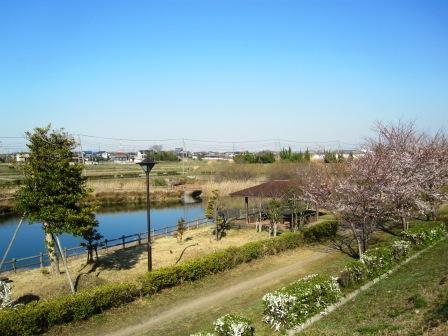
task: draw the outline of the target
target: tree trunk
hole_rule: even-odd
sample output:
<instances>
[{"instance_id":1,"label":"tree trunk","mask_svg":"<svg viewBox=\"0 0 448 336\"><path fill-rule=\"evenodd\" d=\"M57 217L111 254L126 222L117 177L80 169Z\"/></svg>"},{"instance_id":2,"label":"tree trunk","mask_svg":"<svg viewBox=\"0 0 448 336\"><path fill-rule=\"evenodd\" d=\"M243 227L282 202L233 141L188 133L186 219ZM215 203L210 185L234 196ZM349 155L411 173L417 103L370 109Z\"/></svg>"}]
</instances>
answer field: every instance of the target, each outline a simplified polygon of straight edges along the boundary
<instances>
[{"instance_id":1,"label":"tree trunk","mask_svg":"<svg viewBox=\"0 0 448 336\"><path fill-rule=\"evenodd\" d=\"M403 217L401 217L401 220L403 228L404 231L408 230L409 226L408 228L408 224L405 218Z\"/></svg>"},{"instance_id":2,"label":"tree trunk","mask_svg":"<svg viewBox=\"0 0 448 336\"><path fill-rule=\"evenodd\" d=\"M66 275L69 283L71 292L75 294L75 290L73 282L70 275L66 259L64 255L60 241L58 237L56 235L55 241L56 239L57 247L58 249L60 254L63 261L64 266Z\"/></svg>"},{"instance_id":3,"label":"tree trunk","mask_svg":"<svg viewBox=\"0 0 448 336\"><path fill-rule=\"evenodd\" d=\"M53 235L49 231L48 223L44 223L45 237L45 241L47 248L49 261L52 271L57 274L60 274L59 259L56 252L56 248L54 239Z\"/></svg>"},{"instance_id":4,"label":"tree trunk","mask_svg":"<svg viewBox=\"0 0 448 336\"><path fill-rule=\"evenodd\" d=\"M361 240L359 238L355 239L357 240L358 250L359 257L360 259L363 254L364 253Z\"/></svg>"},{"instance_id":5,"label":"tree trunk","mask_svg":"<svg viewBox=\"0 0 448 336\"><path fill-rule=\"evenodd\" d=\"M274 222L273 232L273 236L276 237L277 235L277 224L278 223Z\"/></svg>"}]
</instances>

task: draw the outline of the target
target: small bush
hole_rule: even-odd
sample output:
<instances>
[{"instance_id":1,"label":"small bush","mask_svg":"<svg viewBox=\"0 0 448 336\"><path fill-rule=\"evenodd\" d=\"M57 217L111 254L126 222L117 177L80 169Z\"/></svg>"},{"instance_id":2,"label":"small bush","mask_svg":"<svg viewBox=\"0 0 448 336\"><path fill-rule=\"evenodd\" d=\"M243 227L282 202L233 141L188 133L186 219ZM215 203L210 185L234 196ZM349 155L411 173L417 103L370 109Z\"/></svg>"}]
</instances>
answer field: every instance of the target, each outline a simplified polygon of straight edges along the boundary
<instances>
[{"instance_id":1,"label":"small bush","mask_svg":"<svg viewBox=\"0 0 448 336\"><path fill-rule=\"evenodd\" d=\"M167 186L167 183L165 179L164 178L156 177L152 180L154 186Z\"/></svg>"},{"instance_id":2,"label":"small bush","mask_svg":"<svg viewBox=\"0 0 448 336\"><path fill-rule=\"evenodd\" d=\"M411 251L411 244L409 241L403 240L398 240L393 242L392 246L392 250L394 259L398 261L408 256Z\"/></svg>"},{"instance_id":3,"label":"small bush","mask_svg":"<svg viewBox=\"0 0 448 336\"><path fill-rule=\"evenodd\" d=\"M446 226L442 222L436 222L437 225L433 225L428 227L420 227L412 228L406 231L401 232L401 236L405 239L413 243L417 247L424 247L434 243L439 240L446 235Z\"/></svg>"},{"instance_id":4,"label":"small bush","mask_svg":"<svg viewBox=\"0 0 448 336\"><path fill-rule=\"evenodd\" d=\"M338 221L334 220L328 220L311 226L304 230L304 237L307 242L318 242L327 238L335 235L337 231L338 227Z\"/></svg>"},{"instance_id":5,"label":"small bush","mask_svg":"<svg viewBox=\"0 0 448 336\"><path fill-rule=\"evenodd\" d=\"M321 276L313 274L290 284L274 292L266 294L263 298L265 316L264 321L277 331L283 328L290 328L305 322L310 317L325 310L329 305L338 301L341 296L340 289L336 279L326 276Z\"/></svg>"},{"instance_id":6,"label":"small bush","mask_svg":"<svg viewBox=\"0 0 448 336\"><path fill-rule=\"evenodd\" d=\"M418 293L409 298L409 302L413 305L414 308L419 309L427 306L427 303L426 299L420 294Z\"/></svg>"},{"instance_id":7,"label":"small bush","mask_svg":"<svg viewBox=\"0 0 448 336\"><path fill-rule=\"evenodd\" d=\"M340 273L338 279L338 283L343 287L347 288L355 285L360 284L366 281L368 273L367 268L365 264L359 260L355 260L346 266Z\"/></svg>"},{"instance_id":8,"label":"small bush","mask_svg":"<svg viewBox=\"0 0 448 336\"><path fill-rule=\"evenodd\" d=\"M377 247L379 248L368 249L361 257L361 262L365 264L367 268L367 271L369 278L374 278L388 271L392 268L394 259L393 258L393 254L391 249L387 247Z\"/></svg>"},{"instance_id":9,"label":"small bush","mask_svg":"<svg viewBox=\"0 0 448 336\"><path fill-rule=\"evenodd\" d=\"M217 319L214 323L215 331L217 336L254 336L254 329L251 324L251 321L243 317L237 315L231 314L227 314Z\"/></svg>"}]
</instances>

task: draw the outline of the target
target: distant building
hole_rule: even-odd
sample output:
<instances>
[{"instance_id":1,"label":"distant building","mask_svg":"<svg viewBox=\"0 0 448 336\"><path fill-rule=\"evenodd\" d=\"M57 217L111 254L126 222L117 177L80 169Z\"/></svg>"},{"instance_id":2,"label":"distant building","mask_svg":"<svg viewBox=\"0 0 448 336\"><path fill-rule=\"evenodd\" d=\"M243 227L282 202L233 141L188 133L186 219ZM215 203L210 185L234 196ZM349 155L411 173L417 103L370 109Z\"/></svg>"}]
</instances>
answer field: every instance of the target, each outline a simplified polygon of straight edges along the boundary
<instances>
[{"instance_id":1,"label":"distant building","mask_svg":"<svg viewBox=\"0 0 448 336\"><path fill-rule=\"evenodd\" d=\"M18 162L23 162L27 161L27 160L29 157L30 156L29 153L16 153L15 157L15 161Z\"/></svg>"},{"instance_id":2,"label":"distant building","mask_svg":"<svg viewBox=\"0 0 448 336\"><path fill-rule=\"evenodd\" d=\"M118 152L110 154L110 160L114 162L115 163L126 163L131 162L129 154L120 152Z\"/></svg>"}]
</instances>

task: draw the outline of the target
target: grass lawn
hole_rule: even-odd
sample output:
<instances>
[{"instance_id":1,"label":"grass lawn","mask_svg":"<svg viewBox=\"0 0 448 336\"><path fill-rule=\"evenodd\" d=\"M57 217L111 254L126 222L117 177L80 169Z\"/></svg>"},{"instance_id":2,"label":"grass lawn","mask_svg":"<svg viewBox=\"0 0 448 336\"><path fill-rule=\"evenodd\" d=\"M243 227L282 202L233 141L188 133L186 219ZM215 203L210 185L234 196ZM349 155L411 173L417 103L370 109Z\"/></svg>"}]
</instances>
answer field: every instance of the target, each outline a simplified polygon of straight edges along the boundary
<instances>
[{"instance_id":1,"label":"grass lawn","mask_svg":"<svg viewBox=\"0 0 448 336\"><path fill-rule=\"evenodd\" d=\"M320 245L295 249L273 256L263 258L222 273L209 276L203 280L174 287L152 297L142 299L120 308L108 311L87 321L56 327L49 331L48 335L81 335L85 336L110 335L116 336L133 335L160 335L169 336L188 335L207 328L220 316L232 312L250 314L259 320L257 326L258 335L272 335L272 331L261 322L261 298L267 292L275 289L284 284L310 273L326 271L332 273L341 268L350 257ZM285 268L289 269L285 272L281 272L263 282L255 280L271 272L275 272ZM149 327L134 331L125 329L145 323L152 319L156 321ZM212 299L215 294L219 294L219 299ZM238 287L248 282L250 286ZM184 306L189 308L180 310Z\"/></svg>"},{"instance_id":2,"label":"grass lawn","mask_svg":"<svg viewBox=\"0 0 448 336\"><path fill-rule=\"evenodd\" d=\"M444 240L404 266L390 276L359 295L353 300L330 314L305 331L302 335L310 336L321 335L448 335L448 240Z\"/></svg>"},{"instance_id":3,"label":"grass lawn","mask_svg":"<svg viewBox=\"0 0 448 336\"><path fill-rule=\"evenodd\" d=\"M229 230L226 237L219 241L215 241L211 232L211 226L206 226L184 232L184 241L179 243L176 239L170 236L156 239L153 245L153 255L154 269L174 265L185 248L190 245L185 251L180 262L192 259L233 246L240 246L248 242L268 238L268 232L257 232L253 229L246 228ZM85 265L85 258L79 258L69 259L69 267L72 277L78 280L78 290L110 282L132 281L147 271L147 258L146 245L142 245L119 250L101 256L95 268ZM54 297L63 293L68 293L69 289L65 274L57 275L49 274L39 269L35 269L13 273L9 273L8 277L12 281L14 297L18 298L27 294L32 294L44 298Z\"/></svg>"}]
</instances>

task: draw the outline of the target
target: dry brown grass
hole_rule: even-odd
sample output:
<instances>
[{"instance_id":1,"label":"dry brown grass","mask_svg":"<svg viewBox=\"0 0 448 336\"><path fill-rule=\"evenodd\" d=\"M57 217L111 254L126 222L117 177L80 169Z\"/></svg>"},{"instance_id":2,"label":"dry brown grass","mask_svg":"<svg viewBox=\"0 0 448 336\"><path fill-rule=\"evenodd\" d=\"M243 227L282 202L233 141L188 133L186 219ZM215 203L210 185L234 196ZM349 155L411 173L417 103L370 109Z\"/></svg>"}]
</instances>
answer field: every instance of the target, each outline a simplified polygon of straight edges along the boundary
<instances>
[{"instance_id":1,"label":"dry brown grass","mask_svg":"<svg viewBox=\"0 0 448 336\"><path fill-rule=\"evenodd\" d=\"M164 237L156 240L153 246L153 258L154 268L157 268L174 265L186 247L192 245L198 245L187 248L180 262L194 258L233 246L240 246L248 242L269 237L266 232L258 233L251 229L234 229L229 231L227 236L219 241L215 241L211 233L211 227L204 227L188 231L184 235L184 241L180 243L173 237ZM117 251L101 256L97 267L86 266L84 258L69 259L69 268L73 279L78 279L78 289L86 288L106 283L128 281L134 280L140 275L144 274L147 269L147 261L146 244ZM13 286L13 294L16 299L27 294L37 295L41 298L47 298L70 292L65 274L57 275L49 274L39 269L18 272L8 274Z\"/></svg>"},{"instance_id":2,"label":"dry brown grass","mask_svg":"<svg viewBox=\"0 0 448 336\"><path fill-rule=\"evenodd\" d=\"M254 186L260 183L259 181L255 180L234 180L217 182L212 180L205 182L202 186L203 196L210 196L213 190L218 190L221 196L229 196L229 194L236 191Z\"/></svg>"}]
</instances>

